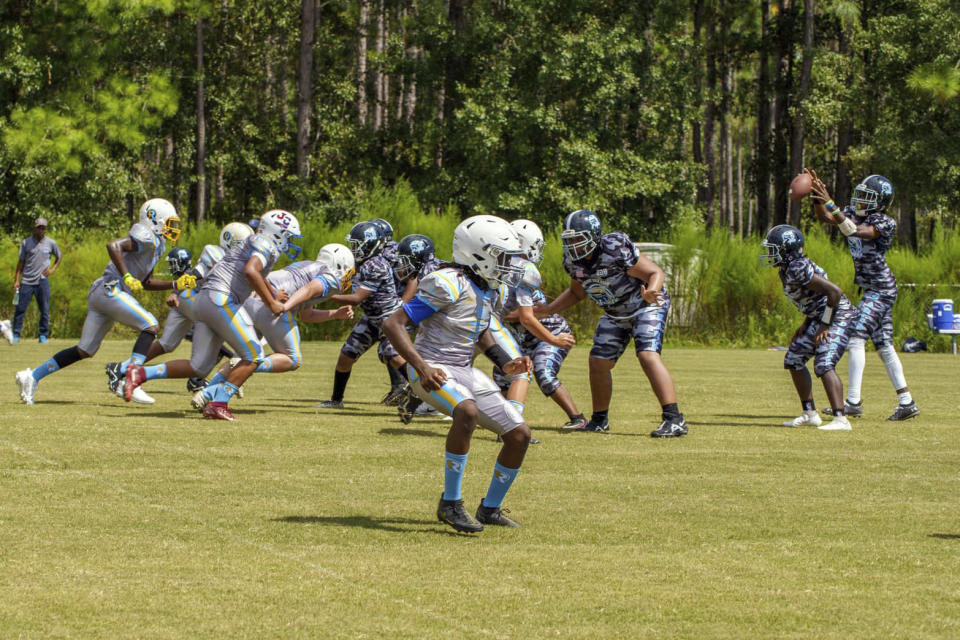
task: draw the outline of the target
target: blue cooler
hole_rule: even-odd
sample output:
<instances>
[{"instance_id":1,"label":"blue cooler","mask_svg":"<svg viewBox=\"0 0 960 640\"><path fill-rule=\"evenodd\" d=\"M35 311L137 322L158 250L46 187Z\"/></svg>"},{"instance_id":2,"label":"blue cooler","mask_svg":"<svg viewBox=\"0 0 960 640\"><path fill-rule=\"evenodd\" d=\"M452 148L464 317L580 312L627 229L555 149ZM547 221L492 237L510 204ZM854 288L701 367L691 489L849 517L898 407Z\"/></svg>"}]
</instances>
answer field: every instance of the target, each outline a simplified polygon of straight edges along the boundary
<instances>
[{"instance_id":1,"label":"blue cooler","mask_svg":"<svg viewBox=\"0 0 960 640\"><path fill-rule=\"evenodd\" d=\"M953 319L953 330L958 331L960 331L960 314L954 314Z\"/></svg>"},{"instance_id":2,"label":"blue cooler","mask_svg":"<svg viewBox=\"0 0 960 640\"><path fill-rule=\"evenodd\" d=\"M952 330L954 323L953 300L949 299L938 299L933 301L932 306L933 323L936 330Z\"/></svg>"}]
</instances>

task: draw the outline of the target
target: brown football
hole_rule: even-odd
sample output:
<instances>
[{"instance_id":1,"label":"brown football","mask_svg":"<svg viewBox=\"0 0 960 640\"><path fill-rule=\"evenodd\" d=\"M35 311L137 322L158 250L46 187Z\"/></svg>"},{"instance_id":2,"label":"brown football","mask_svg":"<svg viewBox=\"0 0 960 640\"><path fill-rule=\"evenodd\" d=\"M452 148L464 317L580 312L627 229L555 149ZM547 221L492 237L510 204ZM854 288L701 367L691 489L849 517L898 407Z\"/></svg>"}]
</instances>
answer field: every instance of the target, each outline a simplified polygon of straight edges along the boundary
<instances>
[{"instance_id":1,"label":"brown football","mask_svg":"<svg viewBox=\"0 0 960 640\"><path fill-rule=\"evenodd\" d=\"M790 184L788 195L790 200L797 201L808 195L812 187L812 179L809 173L801 173L794 178Z\"/></svg>"}]
</instances>

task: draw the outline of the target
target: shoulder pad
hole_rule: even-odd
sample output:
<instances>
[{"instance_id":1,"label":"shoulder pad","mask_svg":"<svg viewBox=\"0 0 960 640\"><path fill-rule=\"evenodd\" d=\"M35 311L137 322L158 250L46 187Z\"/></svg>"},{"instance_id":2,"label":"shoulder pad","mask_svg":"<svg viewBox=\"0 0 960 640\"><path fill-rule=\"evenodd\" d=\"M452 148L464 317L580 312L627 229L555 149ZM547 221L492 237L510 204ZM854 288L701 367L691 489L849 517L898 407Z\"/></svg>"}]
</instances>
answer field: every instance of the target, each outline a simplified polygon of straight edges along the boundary
<instances>
[{"instance_id":1,"label":"shoulder pad","mask_svg":"<svg viewBox=\"0 0 960 640\"><path fill-rule=\"evenodd\" d=\"M136 222L130 229L128 235L138 243L153 243L155 238L153 231L145 225Z\"/></svg>"},{"instance_id":2,"label":"shoulder pad","mask_svg":"<svg viewBox=\"0 0 960 640\"><path fill-rule=\"evenodd\" d=\"M199 261L205 265L211 267L221 260L225 254L224 250L220 246L212 245L207 244L204 248L200 256Z\"/></svg>"},{"instance_id":3,"label":"shoulder pad","mask_svg":"<svg viewBox=\"0 0 960 640\"><path fill-rule=\"evenodd\" d=\"M524 269L520 284L525 287L532 290L539 289L542 285L542 277L537 266L531 262L526 262L524 265Z\"/></svg>"},{"instance_id":4,"label":"shoulder pad","mask_svg":"<svg viewBox=\"0 0 960 640\"><path fill-rule=\"evenodd\" d=\"M250 245L254 252L262 253L268 256L279 255L273 243L267 238L261 235L252 236Z\"/></svg>"}]
</instances>

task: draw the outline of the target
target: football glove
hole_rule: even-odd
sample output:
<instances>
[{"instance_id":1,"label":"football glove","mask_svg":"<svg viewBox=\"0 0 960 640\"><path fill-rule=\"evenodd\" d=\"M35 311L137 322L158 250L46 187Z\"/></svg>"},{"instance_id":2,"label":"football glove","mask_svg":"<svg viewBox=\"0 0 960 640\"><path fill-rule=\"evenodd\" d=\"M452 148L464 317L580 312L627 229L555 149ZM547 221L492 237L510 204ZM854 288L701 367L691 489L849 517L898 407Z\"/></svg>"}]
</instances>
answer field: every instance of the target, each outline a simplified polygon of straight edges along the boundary
<instances>
[{"instance_id":1,"label":"football glove","mask_svg":"<svg viewBox=\"0 0 960 640\"><path fill-rule=\"evenodd\" d=\"M857 232L857 225L851 220L848 218L842 222L838 225L840 230L843 235L849 237Z\"/></svg>"},{"instance_id":2,"label":"football glove","mask_svg":"<svg viewBox=\"0 0 960 640\"><path fill-rule=\"evenodd\" d=\"M132 276L130 273L126 273L123 277L123 282L128 288L131 292L138 292L143 290L143 286L141 281Z\"/></svg>"},{"instance_id":3,"label":"football glove","mask_svg":"<svg viewBox=\"0 0 960 640\"><path fill-rule=\"evenodd\" d=\"M196 287L197 283L197 279L195 275L189 274L183 274L173 282L173 288L178 291L188 290Z\"/></svg>"}]
</instances>

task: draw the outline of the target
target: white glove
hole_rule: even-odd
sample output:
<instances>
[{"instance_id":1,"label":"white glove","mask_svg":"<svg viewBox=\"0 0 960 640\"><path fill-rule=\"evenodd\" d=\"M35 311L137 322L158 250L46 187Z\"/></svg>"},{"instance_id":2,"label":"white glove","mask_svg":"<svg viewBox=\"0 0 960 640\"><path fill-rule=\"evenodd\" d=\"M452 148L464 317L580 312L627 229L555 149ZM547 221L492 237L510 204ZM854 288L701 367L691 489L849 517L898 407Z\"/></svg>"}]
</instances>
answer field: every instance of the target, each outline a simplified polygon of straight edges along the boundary
<instances>
[{"instance_id":1,"label":"white glove","mask_svg":"<svg viewBox=\"0 0 960 640\"><path fill-rule=\"evenodd\" d=\"M849 237L857 232L857 225L853 221L847 218L838 225L841 232L844 236Z\"/></svg>"}]
</instances>

